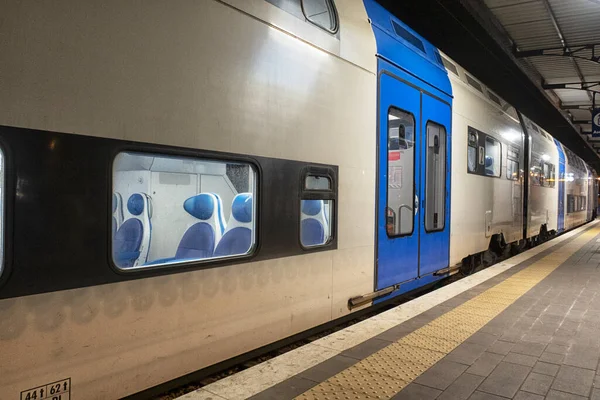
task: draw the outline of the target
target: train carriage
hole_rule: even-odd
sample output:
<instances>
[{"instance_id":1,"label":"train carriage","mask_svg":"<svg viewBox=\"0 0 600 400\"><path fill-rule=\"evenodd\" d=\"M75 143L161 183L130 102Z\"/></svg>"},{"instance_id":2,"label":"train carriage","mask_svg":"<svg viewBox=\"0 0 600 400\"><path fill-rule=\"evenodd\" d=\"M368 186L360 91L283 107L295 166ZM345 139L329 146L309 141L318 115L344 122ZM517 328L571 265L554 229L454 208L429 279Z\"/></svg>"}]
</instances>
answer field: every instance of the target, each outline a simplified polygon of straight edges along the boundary
<instances>
[{"instance_id":1,"label":"train carriage","mask_svg":"<svg viewBox=\"0 0 600 400\"><path fill-rule=\"evenodd\" d=\"M460 269L467 274L494 258L585 223L596 216L597 174L578 157L373 0L223 0L95 4L91 3L10 1L0 32L0 51L7 63L0 73L0 202L2 206L0 288L0 398L14 398L25 390L68 379L73 398L119 398L207 369L314 328L337 322L354 312L435 283Z\"/></svg>"}]
</instances>

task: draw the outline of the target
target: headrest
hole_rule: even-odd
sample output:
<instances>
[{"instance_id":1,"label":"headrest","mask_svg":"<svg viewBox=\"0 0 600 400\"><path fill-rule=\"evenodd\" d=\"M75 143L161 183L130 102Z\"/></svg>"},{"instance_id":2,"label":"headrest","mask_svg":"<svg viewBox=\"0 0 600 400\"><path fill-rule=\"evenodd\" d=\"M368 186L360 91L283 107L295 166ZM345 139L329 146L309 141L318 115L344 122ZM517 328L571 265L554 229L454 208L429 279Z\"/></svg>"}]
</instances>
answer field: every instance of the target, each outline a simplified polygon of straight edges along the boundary
<instances>
[{"instance_id":1,"label":"headrest","mask_svg":"<svg viewBox=\"0 0 600 400\"><path fill-rule=\"evenodd\" d=\"M118 205L118 199L116 194L114 193L113 192L112 199L112 210L113 214L117 209Z\"/></svg>"},{"instance_id":2,"label":"headrest","mask_svg":"<svg viewBox=\"0 0 600 400\"><path fill-rule=\"evenodd\" d=\"M321 200L302 200L302 213L307 214L305 215L313 216L318 215L321 211L323 203L323 201Z\"/></svg>"},{"instance_id":3,"label":"headrest","mask_svg":"<svg viewBox=\"0 0 600 400\"><path fill-rule=\"evenodd\" d=\"M144 200L142 195L138 193L133 193L129 198L127 204L127 208L129 212L133 215L137 216L141 215L144 210Z\"/></svg>"},{"instance_id":4,"label":"headrest","mask_svg":"<svg viewBox=\"0 0 600 400\"><path fill-rule=\"evenodd\" d=\"M252 221L252 193L240 193L234 197L232 204L232 216L238 221L244 223L248 223Z\"/></svg>"},{"instance_id":5,"label":"headrest","mask_svg":"<svg viewBox=\"0 0 600 400\"><path fill-rule=\"evenodd\" d=\"M487 156L486 154L485 159L485 168L488 168L492 166L493 164L493 158L491 156Z\"/></svg>"},{"instance_id":6,"label":"headrest","mask_svg":"<svg viewBox=\"0 0 600 400\"><path fill-rule=\"evenodd\" d=\"M212 217L215 209L215 201L212 194L202 193L195 196L189 198L184 202L183 206L186 212L198 219L203 220L207 220Z\"/></svg>"}]
</instances>

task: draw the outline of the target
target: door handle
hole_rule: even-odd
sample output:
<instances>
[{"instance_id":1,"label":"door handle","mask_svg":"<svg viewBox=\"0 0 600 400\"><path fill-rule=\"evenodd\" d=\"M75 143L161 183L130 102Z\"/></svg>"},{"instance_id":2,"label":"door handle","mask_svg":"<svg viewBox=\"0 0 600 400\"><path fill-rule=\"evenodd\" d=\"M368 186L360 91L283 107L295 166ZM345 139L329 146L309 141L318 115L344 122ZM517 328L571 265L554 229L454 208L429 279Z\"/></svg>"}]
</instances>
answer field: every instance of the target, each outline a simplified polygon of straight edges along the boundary
<instances>
[{"instance_id":1,"label":"door handle","mask_svg":"<svg viewBox=\"0 0 600 400\"><path fill-rule=\"evenodd\" d=\"M415 196L414 204L415 216L418 212L419 206L419 199L416 193Z\"/></svg>"}]
</instances>

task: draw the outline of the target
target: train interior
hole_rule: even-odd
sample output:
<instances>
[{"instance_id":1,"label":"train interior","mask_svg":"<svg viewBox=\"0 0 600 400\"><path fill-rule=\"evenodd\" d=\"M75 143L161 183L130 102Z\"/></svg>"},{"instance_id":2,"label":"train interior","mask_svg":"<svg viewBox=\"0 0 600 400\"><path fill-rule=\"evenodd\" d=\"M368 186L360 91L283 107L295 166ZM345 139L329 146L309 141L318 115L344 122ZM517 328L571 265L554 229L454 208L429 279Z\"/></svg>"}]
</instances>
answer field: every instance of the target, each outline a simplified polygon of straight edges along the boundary
<instances>
[{"instance_id":1,"label":"train interior","mask_svg":"<svg viewBox=\"0 0 600 400\"><path fill-rule=\"evenodd\" d=\"M132 153L121 153L116 158L113 169L113 256L115 264L120 268L125 268L242 255L252 251L256 239L254 198L256 191L256 170L249 164Z\"/></svg>"}]
</instances>

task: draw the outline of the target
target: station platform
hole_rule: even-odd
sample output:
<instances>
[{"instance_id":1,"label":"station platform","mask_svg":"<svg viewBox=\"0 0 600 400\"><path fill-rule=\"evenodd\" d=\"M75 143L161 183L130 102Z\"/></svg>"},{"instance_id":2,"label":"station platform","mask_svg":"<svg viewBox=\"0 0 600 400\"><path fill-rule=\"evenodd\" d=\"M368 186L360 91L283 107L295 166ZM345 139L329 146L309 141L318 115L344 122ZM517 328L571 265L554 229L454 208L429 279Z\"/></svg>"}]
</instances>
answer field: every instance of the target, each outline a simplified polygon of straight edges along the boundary
<instances>
[{"instance_id":1,"label":"station platform","mask_svg":"<svg viewBox=\"0 0 600 400\"><path fill-rule=\"evenodd\" d=\"M180 397L185 400L290 399L474 399L600 399L600 372L598 368L600 347L600 223L595 221L498 264L340 331Z\"/></svg>"}]
</instances>

